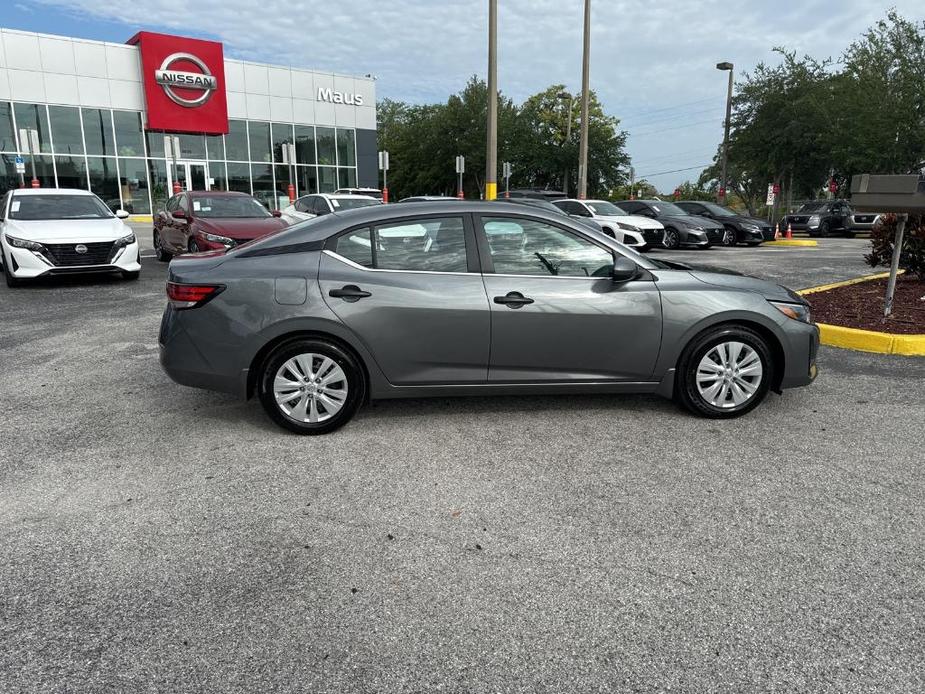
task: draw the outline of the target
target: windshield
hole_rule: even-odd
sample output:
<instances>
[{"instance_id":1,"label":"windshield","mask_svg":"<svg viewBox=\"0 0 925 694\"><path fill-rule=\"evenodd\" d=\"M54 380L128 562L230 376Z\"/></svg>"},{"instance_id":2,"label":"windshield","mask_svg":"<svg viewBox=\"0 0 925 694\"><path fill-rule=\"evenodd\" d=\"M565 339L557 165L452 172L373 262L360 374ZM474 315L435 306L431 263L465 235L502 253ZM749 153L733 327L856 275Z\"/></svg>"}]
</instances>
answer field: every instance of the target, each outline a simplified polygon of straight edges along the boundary
<instances>
[{"instance_id":1,"label":"windshield","mask_svg":"<svg viewBox=\"0 0 925 694\"><path fill-rule=\"evenodd\" d=\"M797 212L813 212L821 210L826 207L826 202L813 202L805 203Z\"/></svg>"},{"instance_id":2,"label":"windshield","mask_svg":"<svg viewBox=\"0 0 925 694\"><path fill-rule=\"evenodd\" d=\"M660 202L650 203L650 206L660 215L678 215L682 216L690 214L672 203L658 201Z\"/></svg>"},{"instance_id":3,"label":"windshield","mask_svg":"<svg viewBox=\"0 0 925 694\"><path fill-rule=\"evenodd\" d=\"M625 211L610 202L604 201L596 201L592 202L587 202L586 205L592 210L595 215L604 216L630 216Z\"/></svg>"},{"instance_id":4,"label":"windshield","mask_svg":"<svg viewBox=\"0 0 925 694\"><path fill-rule=\"evenodd\" d=\"M193 211L195 216L206 218L264 218L272 216L269 211L255 199L248 196L197 196L192 198Z\"/></svg>"},{"instance_id":5,"label":"windshield","mask_svg":"<svg viewBox=\"0 0 925 694\"><path fill-rule=\"evenodd\" d=\"M57 220L103 219L113 217L112 213L103 202L93 195L78 195L41 194L37 195L14 195L10 205L9 218L20 220Z\"/></svg>"},{"instance_id":6,"label":"windshield","mask_svg":"<svg viewBox=\"0 0 925 694\"><path fill-rule=\"evenodd\" d=\"M330 198L331 203L335 210L346 210L381 204L378 200L370 198L360 197L339 197L339 198Z\"/></svg>"},{"instance_id":7,"label":"windshield","mask_svg":"<svg viewBox=\"0 0 925 694\"><path fill-rule=\"evenodd\" d=\"M713 203L703 203L703 206L714 215L718 217L732 217L737 215L727 208Z\"/></svg>"}]
</instances>

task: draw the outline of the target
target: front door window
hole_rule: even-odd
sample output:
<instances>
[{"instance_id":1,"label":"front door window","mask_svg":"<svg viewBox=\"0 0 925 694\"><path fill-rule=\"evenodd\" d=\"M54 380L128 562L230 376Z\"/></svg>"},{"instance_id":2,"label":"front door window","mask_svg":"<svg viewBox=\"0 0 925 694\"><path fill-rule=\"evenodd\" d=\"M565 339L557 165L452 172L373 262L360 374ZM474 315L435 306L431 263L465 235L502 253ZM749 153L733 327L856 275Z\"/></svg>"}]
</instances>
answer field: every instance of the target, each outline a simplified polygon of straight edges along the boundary
<instances>
[{"instance_id":1,"label":"front door window","mask_svg":"<svg viewBox=\"0 0 925 694\"><path fill-rule=\"evenodd\" d=\"M499 217L483 219L483 224L496 274L573 277L610 277L613 265L613 257L611 252L575 234L538 220Z\"/></svg>"}]
</instances>

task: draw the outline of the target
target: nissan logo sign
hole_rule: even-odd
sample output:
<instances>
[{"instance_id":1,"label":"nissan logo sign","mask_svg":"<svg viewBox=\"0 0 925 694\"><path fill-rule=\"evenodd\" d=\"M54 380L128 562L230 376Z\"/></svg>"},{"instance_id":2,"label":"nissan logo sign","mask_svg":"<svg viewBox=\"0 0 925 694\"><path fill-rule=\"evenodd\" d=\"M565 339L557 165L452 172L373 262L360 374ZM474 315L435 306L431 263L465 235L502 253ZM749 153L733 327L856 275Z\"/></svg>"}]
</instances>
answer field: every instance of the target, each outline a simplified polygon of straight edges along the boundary
<instances>
[{"instance_id":1,"label":"nissan logo sign","mask_svg":"<svg viewBox=\"0 0 925 694\"><path fill-rule=\"evenodd\" d=\"M216 78L212 75L205 63L197 57L188 53L175 53L166 57L162 63L160 69L155 70L155 82L163 88L166 95L177 104L187 107L197 107L206 103L218 86ZM192 63L202 72L190 72L170 69L172 65L181 61ZM192 99L186 98L177 94L174 88L179 88L202 91L200 95Z\"/></svg>"},{"instance_id":2,"label":"nissan logo sign","mask_svg":"<svg viewBox=\"0 0 925 694\"><path fill-rule=\"evenodd\" d=\"M83 244L79 244L74 247L75 252L79 254L86 254L88 251L88 247Z\"/></svg>"}]
</instances>

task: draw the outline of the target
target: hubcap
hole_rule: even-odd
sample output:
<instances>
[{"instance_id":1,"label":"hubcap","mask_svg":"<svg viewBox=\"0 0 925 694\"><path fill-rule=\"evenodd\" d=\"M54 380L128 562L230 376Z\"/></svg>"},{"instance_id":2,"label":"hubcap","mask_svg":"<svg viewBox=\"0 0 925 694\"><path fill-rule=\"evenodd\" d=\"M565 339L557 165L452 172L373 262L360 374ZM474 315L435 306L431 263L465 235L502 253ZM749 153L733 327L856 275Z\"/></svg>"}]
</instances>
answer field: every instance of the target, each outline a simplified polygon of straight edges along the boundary
<instances>
[{"instance_id":1,"label":"hubcap","mask_svg":"<svg viewBox=\"0 0 925 694\"><path fill-rule=\"evenodd\" d=\"M665 245L669 248L673 248L677 245L678 239L677 233L671 230L665 232Z\"/></svg>"},{"instance_id":2,"label":"hubcap","mask_svg":"<svg viewBox=\"0 0 925 694\"><path fill-rule=\"evenodd\" d=\"M731 341L718 344L707 352L698 365L696 377L698 391L705 401L716 407L724 409L736 409L746 404L758 390L763 376L763 366L759 355L752 347L741 342Z\"/></svg>"},{"instance_id":3,"label":"hubcap","mask_svg":"<svg viewBox=\"0 0 925 694\"><path fill-rule=\"evenodd\" d=\"M315 423L324 422L337 414L343 407L346 401L348 390L347 378L342 368L333 360L326 356L313 353L306 353L290 358L277 371L274 381L274 394L277 404L284 414L299 422Z\"/></svg>"}]
</instances>

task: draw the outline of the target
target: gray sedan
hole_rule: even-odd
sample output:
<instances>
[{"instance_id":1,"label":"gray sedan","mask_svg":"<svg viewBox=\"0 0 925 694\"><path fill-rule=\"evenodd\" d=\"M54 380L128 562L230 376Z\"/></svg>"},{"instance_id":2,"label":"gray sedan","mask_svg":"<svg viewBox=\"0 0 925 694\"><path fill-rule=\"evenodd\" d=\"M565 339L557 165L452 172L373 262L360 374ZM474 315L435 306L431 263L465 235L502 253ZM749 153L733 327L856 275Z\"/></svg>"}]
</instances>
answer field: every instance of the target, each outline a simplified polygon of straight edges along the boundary
<instances>
[{"instance_id":1,"label":"gray sedan","mask_svg":"<svg viewBox=\"0 0 925 694\"><path fill-rule=\"evenodd\" d=\"M738 275L663 262L639 255L610 238L558 214L503 202L453 202L422 205L389 205L332 213L230 250L176 257L169 266L168 299L159 335L161 365L177 383L251 397L257 395L270 417L283 427L302 434L322 434L343 426L368 399L436 396L540 393L653 393L672 398L697 415L716 418L739 416L755 408L771 390L807 385L815 378L818 331L802 298L780 285Z\"/></svg>"}]
</instances>

